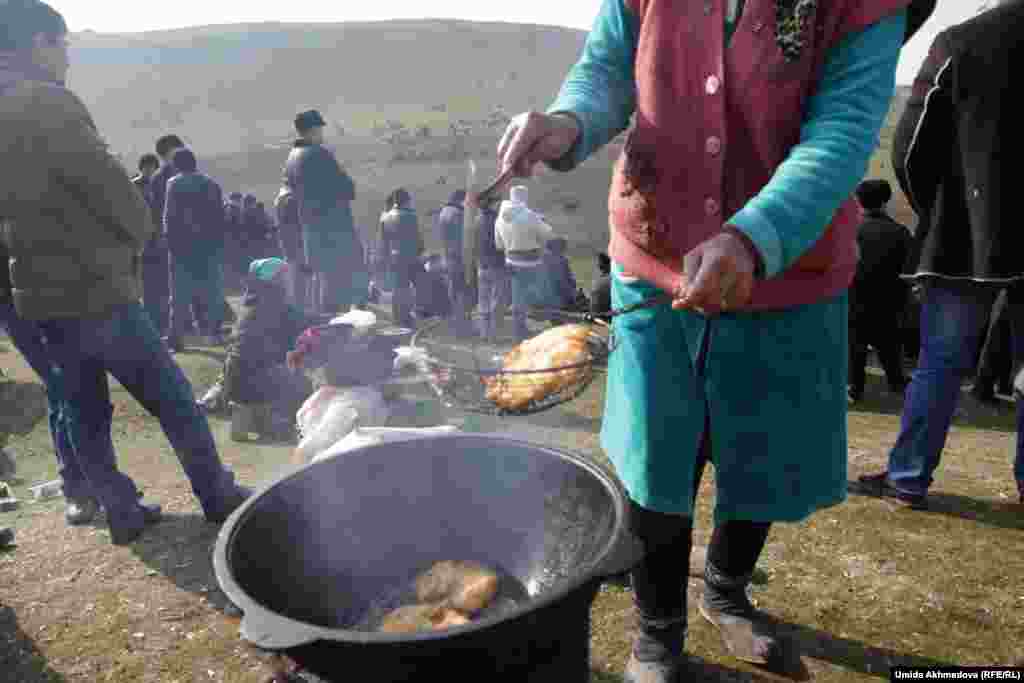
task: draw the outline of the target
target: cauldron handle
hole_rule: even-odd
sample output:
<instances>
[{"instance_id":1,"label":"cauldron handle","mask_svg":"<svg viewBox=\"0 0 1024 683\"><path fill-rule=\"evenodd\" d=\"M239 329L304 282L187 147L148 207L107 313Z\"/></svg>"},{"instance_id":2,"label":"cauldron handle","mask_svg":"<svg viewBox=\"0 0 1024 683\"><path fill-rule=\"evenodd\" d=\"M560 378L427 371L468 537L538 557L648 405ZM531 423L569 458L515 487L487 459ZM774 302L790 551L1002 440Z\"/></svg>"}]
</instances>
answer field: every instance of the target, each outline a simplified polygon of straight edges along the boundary
<instances>
[{"instance_id":1,"label":"cauldron handle","mask_svg":"<svg viewBox=\"0 0 1024 683\"><path fill-rule=\"evenodd\" d=\"M255 605L251 605L249 610L245 612L240 627L240 634L248 642L260 649L270 651L286 650L310 643L320 638L322 629L293 621L271 613Z\"/></svg>"},{"instance_id":2,"label":"cauldron handle","mask_svg":"<svg viewBox=\"0 0 1024 683\"><path fill-rule=\"evenodd\" d=\"M615 577L631 571L637 566L644 556L644 546L632 531L630 506L627 497L623 491L626 503L622 512L622 523L615 544L604 560L600 564L596 575L603 577Z\"/></svg>"}]
</instances>

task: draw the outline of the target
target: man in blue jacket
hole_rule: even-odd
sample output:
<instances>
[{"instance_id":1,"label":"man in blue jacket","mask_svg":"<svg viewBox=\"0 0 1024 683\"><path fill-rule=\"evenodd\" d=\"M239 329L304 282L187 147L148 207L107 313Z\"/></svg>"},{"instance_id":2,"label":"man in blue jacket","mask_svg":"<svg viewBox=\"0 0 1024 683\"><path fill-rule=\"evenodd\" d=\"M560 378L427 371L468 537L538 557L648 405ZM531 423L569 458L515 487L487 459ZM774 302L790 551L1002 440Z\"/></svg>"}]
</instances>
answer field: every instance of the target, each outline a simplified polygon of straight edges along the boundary
<instances>
[{"instance_id":1,"label":"man in blue jacket","mask_svg":"<svg viewBox=\"0 0 1024 683\"><path fill-rule=\"evenodd\" d=\"M171 287L167 247L159 230L146 245L143 252L143 286L145 307L152 317L157 310L161 312L153 321L162 337L169 333L168 325L169 321ZM147 183L144 192L145 198L152 211L154 224L158 226L162 225L167 183L176 174L172 162L173 153L185 146L181 138L173 134L161 136L156 142L155 149L160 166Z\"/></svg>"},{"instance_id":2,"label":"man in blue jacket","mask_svg":"<svg viewBox=\"0 0 1024 683\"><path fill-rule=\"evenodd\" d=\"M194 298L198 297L203 304L207 319L203 331L206 345L217 345L223 320L222 311L223 292L222 267L224 245L223 195L220 186L206 175L198 172L196 159L191 150L185 148L175 151L172 164L178 173L168 182L163 220L163 232L170 253L173 289L170 328L170 347L180 350L191 317L188 312Z\"/></svg>"}]
</instances>

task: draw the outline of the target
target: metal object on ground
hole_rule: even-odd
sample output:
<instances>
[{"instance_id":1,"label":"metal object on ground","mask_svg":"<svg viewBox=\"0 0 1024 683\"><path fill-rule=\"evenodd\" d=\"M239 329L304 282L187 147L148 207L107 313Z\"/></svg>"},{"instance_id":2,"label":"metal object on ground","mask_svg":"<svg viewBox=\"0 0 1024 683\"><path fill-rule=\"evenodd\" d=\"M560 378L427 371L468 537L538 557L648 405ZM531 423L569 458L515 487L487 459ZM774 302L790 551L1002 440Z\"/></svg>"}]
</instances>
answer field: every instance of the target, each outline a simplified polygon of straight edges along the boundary
<instances>
[{"instance_id":1,"label":"metal object on ground","mask_svg":"<svg viewBox=\"0 0 1024 683\"><path fill-rule=\"evenodd\" d=\"M10 496L0 498L0 513L5 512L10 512L15 510L19 507L19 503L18 499Z\"/></svg>"},{"instance_id":2,"label":"metal object on ground","mask_svg":"<svg viewBox=\"0 0 1024 683\"><path fill-rule=\"evenodd\" d=\"M627 496L612 475L581 457L512 439L459 433L367 446L283 476L244 503L226 522L218 537L213 558L218 584L243 614L241 637L259 648L284 654L312 673L337 682L351 680L352 672L366 672L375 683L419 682L457 671L470 672L472 680L515 681L553 680L580 683L589 681L589 613L602 579L632 568L638 558L638 545L629 533ZM409 634L370 633L352 628L391 587L411 578L440 560L471 560L498 569L524 586L530 597L507 611L450 630ZM539 677L536 672L557 664L561 673L556 678Z\"/></svg>"},{"instance_id":3,"label":"metal object on ground","mask_svg":"<svg viewBox=\"0 0 1024 683\"><path fill-rule=\"evenodd\" d=\"M586 314L538 309L530 314L531 337L551 327L563 324L590 324L593 332L587 337L588 359L571 365L533 370L503 370L505 355L523 340L505 336L491 342L478 338L461 339L451 328L450 320L437 321L419 330L413 340L412 345L425 351L424 363L431 387L445 406L479 414L506 416L521 416L539 413L577 398L588 388L614 348L614 338L608 325ZM503 386L522 385L533 379L542 384L554 373L573 372L573 380L557 390L514 410L500 406L487 396L497 394Z\"/></svg>"},{"instance_id":4,"label":"metal object on ground","mask_svg":"<svg viewBox=\"0 0 1024 683\"><path fill-rule=\"evenodd\" d=\"M44 500L57 497L62 494L62 482L58 479L33 486L29 488L34 500Z\"/></svg>"},{"instance_id":5,"label":"metal object on ground","mask_svg":"<svg viewBox=\"0 0 1024 683\"><path fill-rule=\"evenodd\" d=\"M5 448L0 447L0 479L9 478L13 478L17 472L17 467L15 459Z\"/></svg>"}]
</instances>

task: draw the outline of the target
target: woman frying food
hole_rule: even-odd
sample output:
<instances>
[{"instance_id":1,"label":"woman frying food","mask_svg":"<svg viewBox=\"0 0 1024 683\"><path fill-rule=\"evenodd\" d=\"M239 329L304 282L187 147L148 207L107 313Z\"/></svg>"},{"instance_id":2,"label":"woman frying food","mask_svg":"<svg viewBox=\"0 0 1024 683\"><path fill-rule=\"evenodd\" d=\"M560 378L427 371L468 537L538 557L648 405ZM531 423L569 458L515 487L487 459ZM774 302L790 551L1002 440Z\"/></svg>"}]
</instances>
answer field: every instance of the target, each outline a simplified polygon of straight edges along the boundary
<instances>
[{"instance_id":1,"label":"woman frying food","mask_svg":"<svg viewBox=\"0 0 1024 683\"><path fill-rule=\"evenodd\" d=\"M685 587L696 491L706 462L714 463L716 486L715 528L708 553L701 614L718 629L732 655L764 664L777 649L773 634L747 599L745 589L774 522L796 522L844 500L846 491L847 289L855 273L857 212L850 195L865 173L889 107L901 46L934 9L934 0L605 0L581 55L547 114L525 113L512 121L499 146L499 158L524 178L539 161L564 172L574 168L632 124L624 151L615 168L609 200L614 308L639 302L666 290L674 296L674 305L630 313L614 320L620 345L610 360L602 441L632 499L635 530L647 554L631 574L640 625L627 671L627 681L651 683L674 680L682 668L686 621Z\"/></svg>"}]
</instances>

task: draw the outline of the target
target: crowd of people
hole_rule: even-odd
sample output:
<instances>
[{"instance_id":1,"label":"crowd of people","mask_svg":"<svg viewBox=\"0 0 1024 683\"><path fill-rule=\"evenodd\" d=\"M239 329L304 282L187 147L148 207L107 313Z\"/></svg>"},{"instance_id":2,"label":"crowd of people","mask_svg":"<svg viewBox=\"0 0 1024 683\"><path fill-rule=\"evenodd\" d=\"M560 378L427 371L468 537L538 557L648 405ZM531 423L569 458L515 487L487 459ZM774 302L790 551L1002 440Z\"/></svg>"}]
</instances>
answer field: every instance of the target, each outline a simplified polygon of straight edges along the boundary
<instances>
[{"instance_id":1,"label":"crowd of people","mask_svg":"<svg viewBox=\"0 0 1024 683\"><path fill-rule=\"evenodd\" d=\"M893 161L900 185L920 219L913 237L885 211L893 190L885 181L862 181L888 110L901 48L934 10L934 0L863 0L820 4L808 19L806 2L650 3L606 0L580 58L548 113L530 112L512 120L497 150L504 167L525 178L539 162L568 173L627 128L630 132L609 193L611 236L588 307L599 315L668 291L674 304L616 318L618 348L609 360L601 441L630 497L630 529L646 551L630 575L640 624L626 672L629 683L668 683L681 674L687 629L686 566L692 544L694 501L706 464L715 464L715 524L706 564L700 613L719 631L731 655L764 664L778 648L776 635L745 592L774 523L797 522L858 492L923 510L966 376L977 373L974 392L984 401L1017 385L1018 446L1013 473L1024 505L1024 404L1014 372L1024 360L1018 288L1024 272L1010 218L1013 198L1000 189L1020 146L1012 87L1024 2L1013 0L939 35L924 63L897 131ZM103 144L83 104L65 87L67 28L59 14L37 0L13 0L0 6L5 32L0 50L0 139L7 163L21 171L0 189L6 254L0 314L15 344L48 387L51 427L72 525L105 508L114 543L129 543L161 515L118 468L110 435L109 371L160 421L209 520L220 522L249 495L220 460L204 415L171 351L183 349L193 331L220 344L226 273L245 279L246 293L224 378L232 393L258 403L287 393L290 409L311 388L294 375L287 357L302 329L390 294L395 324L413 327L425 316L447 316L462 334L496 338L508 312L515 337L525 337L529 308L585 308L561 239L518 184L507 199L481 205L473 274L463 264L465 191L452 193L434 225L442 253L428 255L413 197L402 187L387 195L372 245L364 246L352 213L356 184L324 143L324 119L316 110L299 113L272 226L258 202L224 194L177 136L161 137L133 184ZM847 482L847 409L864 398L868 348L878 352L890 390L905 393L902 427L884 470ZM812 42L799 34L812 19L819 27ZM916 371L905 377L904 355L917 356Z\"/></svg>"}]
</instances>

